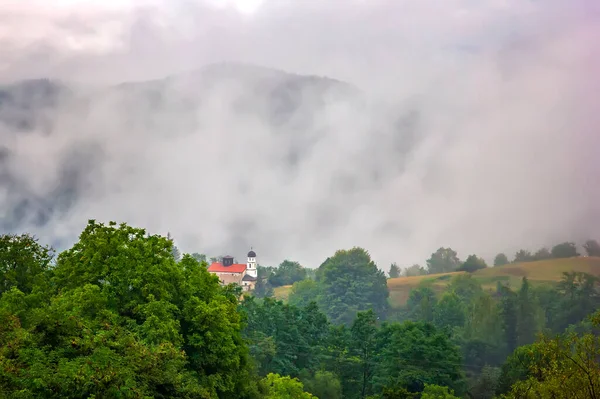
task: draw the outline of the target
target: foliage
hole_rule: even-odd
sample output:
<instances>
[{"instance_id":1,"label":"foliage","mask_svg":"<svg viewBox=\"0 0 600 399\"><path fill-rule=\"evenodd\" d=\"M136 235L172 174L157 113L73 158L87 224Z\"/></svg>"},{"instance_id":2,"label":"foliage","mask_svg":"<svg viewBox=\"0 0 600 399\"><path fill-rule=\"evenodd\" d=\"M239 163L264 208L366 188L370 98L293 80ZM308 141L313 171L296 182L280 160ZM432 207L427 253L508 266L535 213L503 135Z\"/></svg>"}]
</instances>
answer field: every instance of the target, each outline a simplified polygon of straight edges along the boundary
<instances>
[{"instance_id":1,"label":"foliage","mask_svg":"<svg viewBox=\"0 0 600 399\"><path fill-rule=\"evenodd\" d=\"M288 298L288 303L291 305L302 306L306 306L311 302L317 300L320 291L318 283L314 280L307 279L296 282L292 285L291 291Z\"/></svg>"},{"instance_id":2,"label":"foliage","mask_svg":"<svg viewBox=\"0 0 600 399\"><path fill-rule=\"evenodd\" d=\"M529 262L535 259L534 258L530 251L529 251L522 249L518 251L517 251L514 257L513 263L528 262Z\"/></svg>"},{"instance_id":3,"label":"foliage","mask_svg":"<svg viewBox=\"0 0 600 399\"><path fill-rule=\"evenodd\" d=\"M481 258L475 255L469 255L466 260L457 270L464 271L471 273L481 269L485 269L487 266L486 262Z\"/></svg>"},{"instance_id":4,"label":"foliage","mask_svg":"<svg viewBox=\"0 0 600 399\"><path fill-rule=\"evenodd\" d=\"M461 263L460 259L458 257L456 252L450 248L446 248L440 247L436 252L432 253L430 258L427 261L427 265L429 274L451 272L457 270Z\"/></svg>"},{"instance_id":5,"label":"foliage","mask_svg":"<svg viewBox=\"0 0 600 399\"><path fill-rule=\"evenodd\" d=\"M267 278L271 286L276 287L286 285L290 285L298 281L302 280L306 278L306 271L299 263L294 261L284 260L274 272Z\"/></svg>"},{"instance_id":6,"label":"foliage","mask_svg":"<svg viewBox=\"0 0 600 399\"><path fill-rule=\"evenodd\" d=\"M440 299L435 307L433 314L433 322L436 326L441 328L446 327L462 327L465 322L465 309L463 304L458 295L453 292L446 292Z\"/></svg>"},{"instance_id":7,"label":"foliage","mask_svg":"<svg viewBox=\"0 0 600 399\"><path fill-rule=\"evenodd\" d=\"M40 245L35 237L26 234L22 235L4 235L0 236L0 295L15 288L26 294L31 293L35 285L41 284L43 279L47 279L53 257L53 250L48 247Z\"/></svg>"},{"instance_id":8,"label":"foliage","mask_svg":"<svg viewBox=\"0 0 600 399\"><path fill-rule=\"evenodd\" d=\"M448 334L436 328L432 324L420 322L403 322L405 323L387 326L380 338L382 342L375 373L374 383L375 389L392 386L401 386L412 392L421 392L427 384L434 384L451 387L460 394L464 393L465 387L464 375L461 367L462 361L459 348L452 343Z\"/></svg>"},{"instance_id":9,"label":"foliage","mask_svg":"<svg viewBox=\"0 0 600 399\"><path fill-rule=\"evenodd\" d=\"M194 259L198 262L204 264L208 263L207 262L207 256L204 254L196 253L192 253L191 256Z\"/></svg>"},{"instance_id":10,"label":"foliage","mask_svg":"<svg viewBox=\"0 0 600 399\"><path fill-rule=\"evenodd\" d=\"M494 266L501 266L505 265L509 263L508 257L503 253L498 253L494 259Z\"/></svg>"},{"instance_id":11,"label":"foliage","mask_svg":"<svg viewBox=\"0 0 600 399\"><path fill-rule=\"evenodd\" d=\"M402 274L407 277L414 276L418 276L425 275L427 274L427 270L418 264L415 264L405 269Z\"/></svg>"},{"instance_id":12,"label":"foliage","mask_svg":"<svg viewBox=\"0 0 600 399\"><path fill-rule=\"evenodd\" d=\"M577 250L576 244L573 242L566 242L555 245L551 250L552 258L565 258L576 257L580 255Z\"/></svg>"},{"instance_id":13,"label":"foliage","mask_svg":"<svg viewBox=\"0 0 600 399\"><path fill-rule=\"evenodd\" d=\"M351 324L357 312L372 309L380 317L385 317L388 306L387 299L389 295L385 274L375 265L367 251L361 248L353 248L349 250L340 250L322 264L317 271L316 280L320 287L319 305L326 313L333 323Z\"/></svg>"},{"instance_id":14,"label":"foliage","mask_svg":"<svg viewBox=\"0 0 600 399\"><path fill-rule=\"evenodd\" d=\"M447 387L431 384L426 384L421 396L421 399L459 399L458 397L454 396L454 392Z\"/></svg>"},{"instance_id":15,"label":"foliage","mask_svg":"<svg viewBox=\"0 0 600 399\"><path fill-rule=\"evenodd\" d=\"M552 258L552 255L549 249L545 247L543 247L538 250L533 256L532 260L538 261L539 260L544 260Z\"/></svg>"},{"instance_id":16,"label":"foliage","mask_svg":"<svg viewBox=\"0 0 600 399\"><path fill-rule=\"evenodd\" d=\"M592 333L580 335L569 333L553 338L545 337L535 344L527 348L526 352L530 359L526 364L526 371L512 387L506 398L598 398L600 394L600 367L597 360L600 355L600 337ZM600 318L596 314L593 321L595 327L599 325Z\"/></svg>"},{"instance_id":17,"label":"foliage","mask_svg":"<svg viewBox=\"0 0 600 399\"><path fill-rule=\"evenodd\" d=\"M315 373L314 377L307 379L304 384L306 391L310 392L317 397L329 399L342 399L342 386L338 377L333 372L319 370Z\"/></svg>"},{"instance_id":18,"label":"foliage","mask_svg":"<svg viewBox=\"0 0 600 399\"><path fill-rule=\"evenodd\" d=\"M424 286L411 290L409 294L409 298L406 306L409 313L410 318L414 320L419 320L429 322L433 321L433 312L437 301L435 293L430 287Z\"/></svg>"},{"instance_id":19,"label":"foliage","mask_svg":"<svg viewBox=\"0 0 600 399\"><path fill-rule=\"evenodd\" d=\"M270 373L260 382L259 386L262 398L267 399L318 399L318 398L309 393L304 391L303 385L299 380L285 376L283 377L278 374Z\"/></svg>"},{"instance_id":20,"label":"foliage","mask_svg":"<svg viewBox=\"0 0 600 399\"><path fill-rule=\"evenodd\" d=\"M398 278L400 275L400 269L398 265L395 262L391 264L388 274L390 278Z\"/></svg>"},{"instance_id":21,"label":"foliage","mask_svg":"<svg viewBox=\"0 0 600 399\"><path fill-rule=\"evenodd\" d=\"M583 246L584 250L585 250L587 255L589 256L600 257L600 245L597 240L592 240L590 239L585 242Z\"/></svg>"},{"instance_id":22,"label":"foliage","mask_svg":"<svg viewBox=\"0 0 600 399\"><path fill-rule=\"evenodd\" d=\"M78 398L83 397L218 397L227 398L250 397L254 391L246 348L241 335L241 319L236 310L237 298L218 284L217 278L209 274L205 268L187 254L178 264L172 256L172 241L163 237L146 235L144 230L113 223L105 225L90 221L76 245L59 255L51 277L51 284L35 287L30 296L15 287L0 297L0 365L0 387L12 397ZM36 289L45 290L46 296L34 302Z\"/></svg>"}]
</instances>

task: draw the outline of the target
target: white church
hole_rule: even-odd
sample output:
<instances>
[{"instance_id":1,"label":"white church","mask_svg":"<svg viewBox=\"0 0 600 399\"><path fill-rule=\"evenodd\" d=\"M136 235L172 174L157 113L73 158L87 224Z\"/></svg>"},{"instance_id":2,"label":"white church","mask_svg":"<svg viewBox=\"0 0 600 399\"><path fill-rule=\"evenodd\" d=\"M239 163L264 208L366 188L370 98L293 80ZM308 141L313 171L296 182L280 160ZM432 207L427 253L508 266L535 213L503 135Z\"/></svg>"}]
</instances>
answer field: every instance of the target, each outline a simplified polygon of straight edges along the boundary
<instances>
[{"instance_id":1,"label":"white church","mask_svg":"<svg viewBox=\"0 0 600 399\"><path fill-rule=\"evenodd\" d=\"M208 269L208 271L218 276L222 285L226 285L234 283L240 285L244 291L250 291L254 289L257 280L256 253L251 249L247 255L247 260L246 264L234 263L234 258L231 256L224 256L221 262L212 263Z\"/></svg>"}]
</instances>

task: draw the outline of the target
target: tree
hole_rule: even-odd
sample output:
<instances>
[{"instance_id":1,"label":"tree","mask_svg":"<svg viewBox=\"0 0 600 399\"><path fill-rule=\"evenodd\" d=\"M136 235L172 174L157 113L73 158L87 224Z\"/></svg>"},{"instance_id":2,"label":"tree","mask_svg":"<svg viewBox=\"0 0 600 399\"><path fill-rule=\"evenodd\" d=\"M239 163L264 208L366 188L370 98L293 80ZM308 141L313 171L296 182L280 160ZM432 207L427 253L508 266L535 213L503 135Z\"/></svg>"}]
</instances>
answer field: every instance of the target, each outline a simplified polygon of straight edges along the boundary
<instances>
[{"instance_id":1,"label":"tree","mask_svg":"<svg viewBox=\"0 0 600 399\"><path fill-rule=\"evenodd\" d=\"M398 278L400 275L400 269L396 263L395 262L391 264L388 275L389 275L390 278Z\"/></svg>"},{"instance_id":2,"label":"tree","mask_svg":"<svg viewBox=\"0 0 600 399\"><path fill-rule=\"evenodd\" d=\"M172 246L171 253L176 262L178 262L181 258L181 254L178 248L174 243L174 241L169 232L167 235L167 239L171 241Z\"/></svg>"},{"instance_id":3,"label":"tree","mask_svg":"<svg viewBox=\"0 0 600 399\"><path fill-rule=\"evenodd\" d=\"M517 325L518 345L520 346L533 343L535 338L535 328L534 299L529 288L529 283L526 277L523 277L517 300L518 302Z\"/></svg>"},{"instance_id":4,"label":"tree","mask_svg":"<svg viewBox=\"0 0 600 399\"><path fill-rule=\"evenodd\" d=\"M304 386L298 379L287 376L282 377L278 374L270 373L259 383L262 398L267 399L318 399L318 398L309 393L304 391Z\"/></svg>"},{"instance_id":5,"label":"tree","mask_svg":"<svg viewBox=\"0 0 600 399\"><path fill-rule=\"evenodd\" d=\"M587 240L583 246L583 247L589 257L600 257L600 244L595 240Z\"/></svg>"},{"instance_id":6,"label":"tree","mask_svg":"<svg viewBox=\"0 0 600 399\"><path fill-rule=\"evenodd\" d=\"M509 261L507 257L504 253L499 253L494 259L494 266L501 266L505 265L509 263Z\"/></svg>"},{"instance_id":7,"label":"tree","mask_svg":"<svg viewBox=\"0 0 600 399\"><path fill-rule=\"evenodd\" d=\"M518 251L517 251L514 258L513 263L529 262L533 260L533 257L529 251L522 249Z\"/></svg>"},{"instance_id":8,"label":"tree","mask_svg":"<svg viewBox=\"0 0 600 399\"><path fill-rule=\"evenodd\" d=\"M412 320L419 321L432 322L434 309L437 302L435 292L429 287L423 286L411 290L409 293L409 297L407 301L407 309Z\"/></svg>"},{"instance_id":9,"label":"tree","mask_svg":"<svg viewBox=\"0 0 600 399\"><path fill-rule=\"evenodd\" d=\"M487 266L486 262L481 258L480 258L475 255L469 255L466 261L462 264L458 270L467 272L472 273L476 271L481 269L485 269Z\"/></svg>"},{"instance_id":10,"label":"tree","mask_svg":"<svg viewBox=\"0 0 600 399\"><path fill-rule=\"evenodd\" d=\"M14 288L26 294L31 293L35 285L48 277L48 272L50 269L54 254L53 250L49 247L40 245L37 239L30 235L25 234L23 235L0 235L0 297L4 293Z\"/></svg>"},{"instance_id":11,"label":"tree","mask_svg":"<svg viewBox=\"0 0 600 399\"><path fill-rule=\"evenodd\" d=\"M577 250L576 244L572 242L564 242L556 245L552 248L551 253L553 258L565 258L576 257L580 256Z\"/></svg>"},{"instance_id":12,"label":"tree","mask_svg":"<svg viewBox=\"0 0 600 399\"><path fill-rule=\"evenodd\" d=\"M550 251L548 248L544 247L540 249L533 255L533 260L539 261L540 260L544 260L552 258L552 255Z\"/></svg>"},{"instance_id":13,"label":"tree","mask_svg":"<svg viewBox=\"0 0 600 399\"><path fill-rule=\"evenodd\" d=\"M448 388L448 387L431 384L425 384L425 387L422 393L421 399L460 399L454 395L454 391Z\"/></svg>"},{"instance_id":14,"label":"tree","mask_svg":"<svg viewBox=\"0 0 600 399\"><path fill-rule=\"evenodd\" d=\"M450 387L456 391L458 395L462 395L465 390L464 374L461 368L462 361L459 348L451 341L448 334L429 323L407 321L401 324L388 327L389 333L381 336L380 355L376 364L376 369L374 381L376 390L384 388L397 386L405 388L410 392L420 392L424 390L426 384L433 384Z\"/></svg>"},{"instance_id":15,"label":"tree","mask_svg":"<svg viewBox=\"0 0 600 399\"><path fill-rule=\"evenodd\" d=\"M446 292L441 297L434 309L433 316L433 322L438 328L449 327L462 327L465 322L465 308L459 297L453 292Z\"/></svg>"},{"instance_id":16,"label":"tree","mask_svg":"<svg viewBox=\"0 0 600 399\"><path fill-rule=\"evenodd\" d=\"M450 248L445 248L441 247L435 252L431 254L431 257L427 261L428 270L429 274L452 272L457 270L461 263L460 259L458 257L456 252Z\"/></svg>"},{"instance_id":17,"label":"tree","mask_svg":"<svg viewBox=\"0 0 600 399\"><path fill-rule=\"evenodd\" d=\"M295 282L292 286L290 293L288 297L288 303L291 305L300 306L304 306L308 305L312 301L318 301L319 293L319 286L316 281L307 279Z\"/></svg>"},{"instance_id":18,"label":"tree","mask_svg":"<svg viewBox=\"0 0 600 399\"><path fill-rule=\"evenodd\" d=\"M262 277L258 277L254 289L253 293L257 298L274 297L274 290L272 286L267 279Z\"/></svg>"},{"instance_id":19,"label":"tree","mask_svg":"<svg viewBox=\"0 0 600 399\"><path fill-rule=\"evenodd\" d=\"M0 348L0 362L3 366L0 387L9 397L79 398L84 397L155 397L161 398L216 397L228 398L248 397L256 386L252 381L246 344L241 335L241 319L237 309L238 298L220 285L217 278L187 254L177 263L172 255L172 241L123 224L110 223L106 225L90 221L73 247L60 254L51 273L50 284L42 286L46 298L41 301L32 301L38 294L34 291L28 295L14 287L0 298Z\"/></svg>"},{"instance_id":20,"label":"tree","mask_svg":"<svg viewBox=\"0 0 600 399\"><path fill-rule=\"evenodd\" d=\"M600 339L596 334L590 333L583 334L567 333L554 338L544 337L537 343L527 347L526 361L521 363L525 368L511 388L507 398L596 398L600 398L600 367L597 360L600 355ZM600 318L597 314L592 317L592 322L595 327L600 326Z\"/></svg>"},{"instance_id":21,"label":"tree","mask_svg":"<svg viewBox=\"0 0 600 399\"><path fill-rule=\"evenodd\" d=\"M313 377L307 380L304 384L306 391L310 392L318 398L337 399L342 399L342 387L339 378L334 373L327 371L317 371Z\"/></svg>"},{"instance_id":22,"label":"tree","mask_svg":"<svg viewBox=\"0 0 600 399\"><path fill-rule=\"evenodd\" d=\"M427 274L427 270L421 266L417 264L415 264L405 269L402 274L407 277L414 276L426 275Z\"/></svg>"},{"instance_id":23,"label":"tree","mask_svg":"<svg viewBox=\"0 0 600 399\"><path fill-rule=\"evenodd\" d=\"M306 271L299 263L294 261L284 260L269 278L269 283L274 287L293 284L294 282L302 280L306 278Z\"/></svg>"},{"instance_id":24,"label":"tree","mask_svg":"<svg viewBox=\"0 0 600 399\"><path fill-rule=\"evenodd\" d=\"M487 365L482 368L482 369L480 374L473 385L469 390L470 396L475 398L482 399L492 399L494 396L497 389L499 377L500 377L500 369L496 367L492 367Z\"/></svg>"},{"instance_id":25,"label":"tree","mask_svg":"<svg viewBox=\"0 0 600 399\"><path fill-rule=\"evenodd\" d=\"M319 305L326 313L333 323L351 324L357 312L372 309L381 318L385 317L388 307L388 297L387 280L384 273L375 265L367 251L361 248L353 248L349 250L340 250L322 264L317 271L316 280L319 285Z\"/></svg>"},{"instance_id":26,"label":"tree","mask_svg":"<svg viewBox=\"0 0 600 399\"><path fill-rule=\"evenodd\" d=\"M502 320L505 343L508 353L512 353L518 345L518 303L516 294L509 288L504 286L499 283L497 289L500 299L499 305L500 309L500 313Z\"/></svg>"},{"instance_id":27,"label":"tree","mask_svg":"<svg viewBox=\"0 0 600 399\"><path fill-rule=\"evenodd\" d=\"M207 256L204 254L196 253L192 253L191 256L193 258L198 262L201 263L206 263L207 261Z\"/></svg>"},{"instance_id":28,"label":"tree","mask_svg":"<svg viewBox=\"0 0 600 399\"><path fill-rule=\"evenodd\" d=\"M351 334L355 356L359 359L361 396L359 397L364 398L370 393L374 367L374 360L376 343L375 338L377 330L376 325L376 314L371 310L364 312L359 312L351 327Z\"/></svg>"}]
</instances>

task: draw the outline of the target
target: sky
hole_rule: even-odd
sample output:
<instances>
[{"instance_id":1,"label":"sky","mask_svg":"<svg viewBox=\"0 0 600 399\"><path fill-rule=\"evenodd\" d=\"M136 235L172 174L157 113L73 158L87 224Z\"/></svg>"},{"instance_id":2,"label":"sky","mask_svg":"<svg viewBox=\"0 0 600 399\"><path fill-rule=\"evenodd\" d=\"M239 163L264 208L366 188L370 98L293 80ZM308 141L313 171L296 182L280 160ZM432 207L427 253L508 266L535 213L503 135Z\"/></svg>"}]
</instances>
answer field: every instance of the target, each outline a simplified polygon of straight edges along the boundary
<instances>
[{"instance_id":1,"label":"sky","mask_svg":"<svg viewBox=\"0 0 600 399\"><path fill-rule=\"evenodd\" d=\"M272 126L258 116L241 115L232 106L242 87L214 91L208 108L193 110L203 122L202 126L178 127L177 112L165 111L161 127L131 128L117 102L97 102L84 122L68 108L55 115L59 132L50 136L38 131L21 137L3 127L0 136L13 155L10 167L36 195L49 195L63 177L57 171L74 150L81 151L83 139L100 155L81 184L85 189L74 205L41 228L25 222L19 227L48 240L74 240L89 218L124 221L159 233L171 232L182 250L216 255L230 253L240 258L253 245L261 263L274 265L289 257L313 268L342 247L365 246L379 266L422 264L439 246L452 246L463 259L473 252L491 260L496 253L538 248L567 240L600 239L600 190L595 183L600 167L596 149L600 147L600 6L595 0L417 0L197 0L83 1L4 0L0 13L0 84L44 76L87 88L180 75L208 64L229 61L254 64L298 74L325 76L350 83L361 90L368 100L369 112L358 113L330 103L309 121L306 137L322 135L297 170L288 173L274 160L284 143L272 137ZM395 149L397 115L416 114L416 128L402 133L403 151ZM385 178L370 181L366 170L374 170ZM353 181L350 188L340 188L339 179ZM9 193L2 194L0 203L9 204ZM239 182L252 182L242 191Z\"/></svg>"}]
</instances>

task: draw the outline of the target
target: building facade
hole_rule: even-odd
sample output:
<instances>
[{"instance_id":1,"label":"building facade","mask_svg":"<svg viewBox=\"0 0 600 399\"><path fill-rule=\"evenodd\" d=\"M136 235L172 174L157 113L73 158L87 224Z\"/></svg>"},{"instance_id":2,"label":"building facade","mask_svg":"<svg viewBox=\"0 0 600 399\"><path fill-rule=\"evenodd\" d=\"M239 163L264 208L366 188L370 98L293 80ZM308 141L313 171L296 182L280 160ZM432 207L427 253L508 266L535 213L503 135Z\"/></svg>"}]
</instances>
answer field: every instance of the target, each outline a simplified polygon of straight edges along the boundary
<instances>
[{"instance_id":1,"label":"building facade","mask_svg":"<svg viewBox=\"0 0 600 399\"><path fill-rule=\"evenodd\" d=\"M234 258L231 256L223 256L222 261L213 263L209 266L208 271L218 276L222 285L226 285L234 283L240 285L244 291L250 291L254 289L257 280L256 253L252 250L250 250L247 255L247 262L244 264L234 263Z\"/></svg>"}]
</instances>

